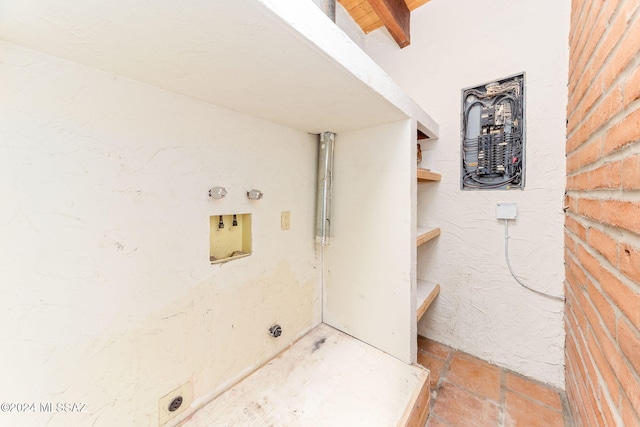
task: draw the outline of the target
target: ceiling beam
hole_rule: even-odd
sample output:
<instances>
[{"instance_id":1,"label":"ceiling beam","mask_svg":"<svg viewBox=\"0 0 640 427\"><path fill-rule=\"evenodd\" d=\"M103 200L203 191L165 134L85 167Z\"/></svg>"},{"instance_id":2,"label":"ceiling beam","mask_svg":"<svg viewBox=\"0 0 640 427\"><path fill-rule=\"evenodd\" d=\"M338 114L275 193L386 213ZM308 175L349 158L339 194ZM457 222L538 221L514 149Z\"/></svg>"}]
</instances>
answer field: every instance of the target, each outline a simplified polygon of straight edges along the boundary
<instances>
[{"instance_id":1,"label":"ceiling beam","mask_svg":"<svg viewBox=\"0 0 640 427\"><path fill-rule=\"evenodd\" d=\"M410 44L410 11L404 0L367 0L398 45L402 48Z\"/></svg>"}]
</instances>

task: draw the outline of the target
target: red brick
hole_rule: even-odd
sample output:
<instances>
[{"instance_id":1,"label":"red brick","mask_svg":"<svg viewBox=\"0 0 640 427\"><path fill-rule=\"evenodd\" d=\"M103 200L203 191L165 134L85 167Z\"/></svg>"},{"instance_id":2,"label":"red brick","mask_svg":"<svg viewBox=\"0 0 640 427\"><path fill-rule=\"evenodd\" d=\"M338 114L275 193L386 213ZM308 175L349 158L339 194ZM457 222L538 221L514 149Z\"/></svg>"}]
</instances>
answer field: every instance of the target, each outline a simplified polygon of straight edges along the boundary
<instances>
[{"instance_id":1,"label":"red brick","mask_svg":"<svg viewBox=\"0 0 640 427\"><path fill-rule=\"evenodd\" d=\"M637 155L631 156L624 159L622 163L621 174L621 180L622 188L626 190L633 190L640 189L640 156L638 153ZM637 83L640 85L640 82Z\"/></svg>"},{"instance_id":2,"label":"red brick","mask_svg":"<svg viewBox=\"0 0 640 427\"><path fill-rule=\"evenodd\" d=\"M578 384L583 384L586 382L586 378L585 369L582 362L581 358L579 356L580 352L579 352L578 348L573 346L574 341L570 341L572 345L567 344L567 349L568 359L567 365L571 367Z\"/></svg>"},{"instance_id":3,"label":"red brick","mask_svg":"<svg viewBox=\"0 0 640 427\"><path fill-rule=\"evenodd\" d=\"M589 333L588 343L589 353L593 358L604 381L604 383L599 385L603 388L603 393L607 393L611 397L614 402L618 402L621 392L618 382L603 354L600 346L592 333Z\"/></svg>"},{"instance_id":4,"label":"red brick","mask_svg":"<svg viewBox=\"0 0 640 427\"><path fill-rule=\"evenodd\" d=\"M601 324L601 317L593 306L587 298L583 297L580 302L580 305L584 312L587 318L587 320L592 329L602 329ZM608 319L613 321L612 327L614 335L615 333L615 319Z\"/></svg>"},{"instance_id":5,"label":"red brick","mask_svg":"<svg viewBox=\"0 0 640 427\"><path fill-rule=\"evenodd\" d=\"M574 152L574 153L569 154L566 159L566 167L567 173L573 172L574 171L580 167L580 160L579 153Z\"/></svg>"},{"instance_id":6,"label":"red brick","mask_svg":"<svg viewBox=\"0 0 640 427\"><path fill-rule=\"evenodd\" d=\"M608 400L602 398L599 400L600 404L600 411L605 421L605 425L615 426L616 422L613 414L614 410L616 413L618 409L612 408L609 405Z\"/></svg>"},{"instance_id":7,"label":"red brick","mask_svg":"<svg viewBox=\"0 0 640 427\"><path fill-rule=\"evenodd\" d=\"M621 40L619 45L616 48L607 66L604 83L605 87L608 87L621 73L630 63L638 51L640 44L640 25L637 20L629 23L629 28L625 35ZM632 4L628 7L633 7L638 8L637 2L626 2Z\"/></svg>"},{"instance_id":8,"label":"red brick","mask_svg":"<svg viewBox=\"0 0 640 427\"><path fill-rule=\"evenodd\" d=\"M580 223L574 219L570 217L566 217L565 220L565 226L572 232L585 242L586 240L586 228Z\"/></svg>"},{"instance_id":9,"label":"red brick","mask_svg":"<svg viewBox=\"0 0 640 427\"><path fill-rule=\"evenodd\" d=\"M585 190L590 188L589 183L589 172L585 172L569 177L567 184L567 190L577 190L575 191Z\"/></svg>"},{"instance_id":10,"label":"red brick","mask_svg":"<svg viewBox=\"0 0 640 427\"><path fill-rule=\"evenodd\" d=\"M616 318L614 310L612 306L602 294L595 287L591 282L588 287L588 294L599 315L603 322L609 330L610 333L615 336L616 332Z\"/></svg>"},{"instance_id":11,"label":"red brick","mask_svg":"<svg viewBox=\"0 0 640 427\"><path fill-rule=\"evenodd\" d=\"M579 199L578 202L578 213L589 218L599 220L601 216L601 204L600 200L590 199Z\"/></svg>"},{"instance_id":12,"label":"red brick","mask_svg":"<svg viewBox=\"0 0 640 427\"><path fill-rule=\"evenodd\" d=\"M605 257L613 266L617 266L617 258L618 246L617 242L608 235L594 227L589 227L588 234L587 243Z\"/></svg>"},{"instance_id":13,"label":"red brick","mask_svg":"<svg viewBox=\"0 0 640 427\"><path fill-rule=\"evenodd\" d=\"M578 213L578 201L576 198L572 197L567 197L566 200L566 206L568 206L568 210L575 213Z\"/></svg>"},{"instance_id":14,"label":"red brick","mask_svg":"<svg viewBox=\"0 0 640 427\"><path fill-rule=\"evenodd\" d=\"M601 137L586 145L580 150L579 159L580 168L581 167L588 165L601 157L602 153L603 138Z\"/></svg>"},{"instance_id":15,"label":"red brick","mask_svg":"<svg viewBox=\"0 0 640 427\"><path fill-rule=\"evenodd\" d=\"M573 327L576 331L576 336L578 336L580 332L586 330L587 326L587 321L583 311L580 307L579 301L579 297L580 293L576 297L575 302L571 304L570 308L573 318L569 318L573 323Z\"/></svg>"},{"instance_id":16,"label":"red brick","mask_svg":"<svg viewBox=\"0 0 640 427\"><path fill-rule=\"evenodd\" d=\"M573 239L568 233L564 233L564 240L565 248L571 252L575 253L577 250L576 246L576 242Z\"/></svg>"},{"instance_id":17,"label":"red brick","mask_svg":"<svg viewBox=\"0 0 640 427\"><path fill-rule=\"evenodd\" d=\"M600 279L602 267L598 259L597 259L582 246L578 245L577 257L580 264L586 271L598 280Z\"/></svg>"},{"instance_id":18,"label":"red brick","mask_svg":"<svg viewBox=\"0 0 640 427\"><path fill-rule=\"evenodd\" d=\"M605 292L613 301L625 314L636 327L640 327L640 293L635 292L624 284L619 280L610 274L610 276L599 282Z\"/></svg>"},{"instance_id":19,"label":"red brick","mask_svg":"<svg viewBox=\"0 0 640 427\"><path fill-rule=\"evenodd\" d=\"M584 51L585 43L591 27L596 16L599 8L595 1L589 1L581 14L581 24L574 35L576 42L573 44L576 58L584 58L582 54ZM597 3L601 3L603 0L598 0ZM575 67L580 70L582 67Z\"/></svg>"},{"instance_id":20,"label":"red brick","mask_svg":"<svg viewBox=\"0 0 640 427\"><path fill-rule=\"evenodd\" d=\"M612 59L608 62L614 62L618 53L619 47L614 48L620 40L628 37L632 28L630 20L638 7L637 2L624 1L620 3L621 7L614 21L609 27L609 31L602 43L596 51L595 54L595 58L601 65L607 57Z\"/></svg>"},{"instance_id":21,"label":"red brick","mask_svg":"<svg viewBox=\"0 0 640 427\"><path fill-rule=\"evenodd\" d=\"M640 373L640 339L638 336L638 331L634 331L626 322L623 318L618 320L618 342L620 346L635 370L636 374Z\"/></svg>"},{"instance_id":22,"label":"red brick","mask_svg":"<svg viewBox=\"0 0 640 427\"><path fill-rule=\"evenodd\" d=\"M571 40L570 49L571 51L575 51L575 47L577 43L578 39L579 33L584 27L584 25L579 25L579 19L582 15L584 13L585 5L590 4L584 0L572 0L571 5L571 12L570 19L571 23L570 34L570 42Z\"/></svg>"},{"instance_id":23,"label":"red brick","mask_svg":"<svg viewBox=\"0 0 640 427\"><path fill-rule=\"evenodd\" d=\"M621 243L619 253L619 268L621 272L635 282L640 284L640 249L634 247L625 243Z\"/></svg>"},{"instance_id":24,"label":"red brick","mask_svg":"<svg viewBox=\"0 0 640 427\"><path fill-rule=\"evenodd\" d=\"M621 13L614 23L610 26L608 34L604 38L597 50L592 53L593 58L592 67L601 67L623 34L626 26L626 19Z\"/></svg>"},{"instance_id":25,"label":"red brick","mask_svg":"<svg viewBox=\"0 0 640 427\"><path fill-rule=\"evenodd\" d=\"M594 170L589 173L589 180L588 189L616 189L620 187L620 183L621 167L620 162L615 162L611 163L608 163Z\"/></svg>"},{"instance_id":26,"label":"red brick","mask_svg":"<svg viewBox=\"0 0 640 427\"><path fill-rule=\"evenodd\" d=\"M624 427L640 427L640 413L639 415L640 408L634 408L629 401L629 400L623 397L621 400L621 413Z\"/></svg>"},{"instance_id":27,"label":"red brick","mask_svg":"<svg viewBox=\"0 0 640 427\"><path fill-rule=\"evenodd\" d=\"M585 126L582 126L568 136L566 147L566 152L569 153L577 148L586 141L586 140L590 135Z\"/></svg>"},{"instance_id":28,"label":"red brick","mask_svg":"<svg viewBox=\"0 0 640 427\"><path fill-rule=\"evenodd\" d=\"M636 141L640 138L640 109L636 109L610 129L606 136L603 151L603 155L616 150Z\"/></svg>"},{"instance_id":29,"label":"red brick","mask_svg":"<svg viewBox=\"0 0 640 427\"><path fill-rule=\"evenodd\" d=\"M623 359L619 352L607 336L600 332L597 337L598 342L603 350L604 355L622 388L623 392L634 407L640 407L640 384L633 374L628 364Z\"/></svg>"},{"instance_id":30,"label":"red brick","mask_svg":"<svg viewBox=\"0 0 640 427\"><path fill-rule=\"evenodd\" d=\"M582 20L579 31L575 35L577 42L573 44L575 53L570 59L570 81L580 81L580 72L587 74L590 69L586 65L590 58L590 50L587 48L590 35L592 35L594 24L601 8L599 3L602 3L603 0L590 1L589 7L585 11L581 18ZM570 86L570 92L574 88Z\"/></svg>"},{"instance_id":31,"label":"red brick","mask_svg":"<svg viewBox=\"0 0 640 427\"><path fill-rule=\"evenodd\" d=\"M589 116L588 121L592 125L590 128L592 133L610 120L612 116L619 112L623 104L623 96L620 88L615 88L611 93L607 95L605 99L596 107L591 116Z\"/></svg>"},{"instance_id":32,"label":"red brick","mask_svg":"<svg viewBox=\"0 0 640 427\"><path fill-rule=\"evenodd\" d=\"M580 286L584 286L586 282L586 276L583 270L581 265L577 264L573 259L567 259L567 269L572 275L576 280L576 285Z\"/></svg>"},{"instance_id":33,"label":"red brick","mask_svg":"<svg viewBox=\"0 0 640 427\"><path fill-rule=\"evenodd\" d=\"M601 75L597 75L595 79L588 89L583 99L579 105L580 114L584 117L588 111L590 111L596 102L596 101L600 99L604 92L603 87L603 83L604 77Z\"/></svg>"},{"instance_id":34,"label":"red brick","mask_svg":"<svg viewBox=\"0 0 640 427\"><path fill-rule=\"evenodd\" d=\"M635 69L632 75L628 77L625 83L624 90L624 106L627 107L632 102L640 98L640 67Z\"/></svg>"},{"instance_id":35,"label":"red brick","mask_svg":"<svg viewBox=\"0 0 640 427\"><path fill-rule=\"evenodd\" d=\"M600 217L594 218L614 226L622 228L640 235L640 215L637 214L640 212L640 202L636 202L615 200L603 200L600 205Z\"/></svg>"},{"instance_id":36,"label":"red brick","mask_svg":"<svg viewBox=\"0 0 640 427\"><path fill-rule=\"evenodd\" d=\"M589 419L594 420L595 424L599 426L604 425L601 414L598 408L598 402L600 399L601 393L601 389L596 387L595 384L597 380L597 376L595 366L589 356L584 356L583 359L585 362L587 378L584 381L584 395L589 404L588 406L590 409ZM587 354L588 350L583 350L583 354Z\"/></svg>"},{"instance_id":37,"label":"red brick","mask_svg":"<svg viewBox=\"0 0 640 427\"><path fill-rule=\"evenodd\" d=\"M588 103L587 99L591 100L595 95L598 99L602 93L602 85L603 79L599 79L599 85L597 82L600 66L585 66L586 60L591 58L581 58L576 67L581 69L582 73L575 81L570 80L569 85L569 91L570 95L568 105L569 111L578 115L577 121L584 118L587 110L583 104ZM594 89L600 91L600 94L593 94Z\"/></svg>"}]
</instances>

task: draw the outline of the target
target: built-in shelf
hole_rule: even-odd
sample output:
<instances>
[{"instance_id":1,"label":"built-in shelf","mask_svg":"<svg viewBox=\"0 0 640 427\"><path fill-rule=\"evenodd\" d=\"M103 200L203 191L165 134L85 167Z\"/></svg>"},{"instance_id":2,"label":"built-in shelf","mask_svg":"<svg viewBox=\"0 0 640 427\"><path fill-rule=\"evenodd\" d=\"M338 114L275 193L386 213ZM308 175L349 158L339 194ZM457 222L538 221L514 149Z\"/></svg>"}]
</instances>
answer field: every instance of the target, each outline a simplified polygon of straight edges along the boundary
<instances>
[{"instance_id":1,"label":"built-in shelf","mask_svg":"<svg viewBox=\"0 0 640 427\"><path fill-rule=\"evenodd\" d=\"M417 306L417 321L419 321L426 312L429 307L439 293L441 285L420 280L417 280L417 292L416 296Z\"/></svg>"},{"instance_id":2,"label":"built-in shelf","mask_svg":"<svg viewBox=\"0 0 640 427\"><path fill-rule=\"evenodd\" d=\"M413 117L419 121L420 131L425 137L438 138L438 124L397 86L389 75L318 8L314 2L263 0L187 2L144 2L144 19L127 7L116 7L110 2L82 2L82 9L76 0L57 0L55 8L44 8L43 3L23 1L3 2L0 23L3 39L114 74L119 75L238 112L261 118L306 132L319 133L328 130L335 132L360 129ZM98 16L101 25L95 25Z\"/></svg>"},{"instance_id":3,"label":"built-in shelf","mask_svg":"<svg viewBox=\"0 0 640 427\"><path fill-rule=\"evenodd\" d=\"M418 168L417 171L417 178L419 182L434 181L440 181L441 179L441 174L428 170L429 169Z\"/></svg>"},{"instance_id":4,"label":"built-in shelf","mask_svg":"<svg viewBox=\"0 0 640 427\"><path fill-rule=\"evenodd\" d=\"M440 235L441 231L440 228L417 227L417 233L416 244L418 247Z\"/></svg>"}]
</instances>

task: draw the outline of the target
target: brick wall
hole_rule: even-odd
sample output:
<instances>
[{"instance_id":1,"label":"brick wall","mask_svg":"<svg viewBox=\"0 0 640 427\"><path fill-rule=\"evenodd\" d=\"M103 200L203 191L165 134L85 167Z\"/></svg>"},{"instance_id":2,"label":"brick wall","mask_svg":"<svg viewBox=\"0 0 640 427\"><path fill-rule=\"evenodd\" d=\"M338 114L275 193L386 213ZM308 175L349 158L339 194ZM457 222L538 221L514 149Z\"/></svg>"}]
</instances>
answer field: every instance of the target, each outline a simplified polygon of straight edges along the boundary
<instances>
[{"instance_id":1,"label":"brick wall","mask_svg":"<svg viewBox=\"0 0 640 427\"><path fill-rule=\"evenodd\" d=\"M640 0L572 0L570 37L569 96L567 112L567 212L565 225L566 297L566 385L570 405L578 426L640 426L640 115Z\"/></svg>"}]
</instances>

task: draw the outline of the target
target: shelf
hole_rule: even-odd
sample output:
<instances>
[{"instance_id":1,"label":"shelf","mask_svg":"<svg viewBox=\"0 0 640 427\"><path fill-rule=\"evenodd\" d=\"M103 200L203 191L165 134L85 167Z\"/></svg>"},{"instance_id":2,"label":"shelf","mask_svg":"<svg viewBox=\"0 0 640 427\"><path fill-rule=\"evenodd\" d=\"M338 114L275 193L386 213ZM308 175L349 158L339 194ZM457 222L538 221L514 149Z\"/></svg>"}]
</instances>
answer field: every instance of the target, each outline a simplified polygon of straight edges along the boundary
<instances>
[{"instance_id":1,"label":"shelf","mask_svg":"<svg viewBox=\"0 0 640 427\"><path fill-rule=\"evenodd\" d=\"M188 2L140 2L119 8L113 2L60 0L51 8L46 0L1 2L0 26L4 40L88 66L187 96L237 112L257 117L306 132L314 133L360 129L413 117L422 125L421 132L432 138L438 137L438 125L357 45L311 1L257 0Z\"/></svg>"},{"instance_id":2,"label":"shelf","mask_svg":"<svg viewBox=\"0 0 640 427\"><path fill-rule=\"evenodd\" d=\"M431 171L426 169L418 168L417 171L417 178L419 182L434 181L440 181L441 179L441 174L434 172Z\"/></svg>"},{"instance_id":3,"label":"shelf","mask_svg":"<svg viewBox=\"0 0 640 427\"><path fill-rule=\"evenodd\" d=\"M417 312L416 316L418 322L422 318L431 304L439 293L440 289L440 285L419 280L417 282L417 294L416 298L417 304Z\"/></svg>"},{"instance_id":4,"label":"shelf","mask_svg":"<svg viewBox=\"0 0 640 427\"><path fill-rule=\"evenodd\" d=\"M436 228L418 227L417 232L416 244L418 247L427 242L440 235L441 231L440 228Z\"/></svg>"}]
</instances>

